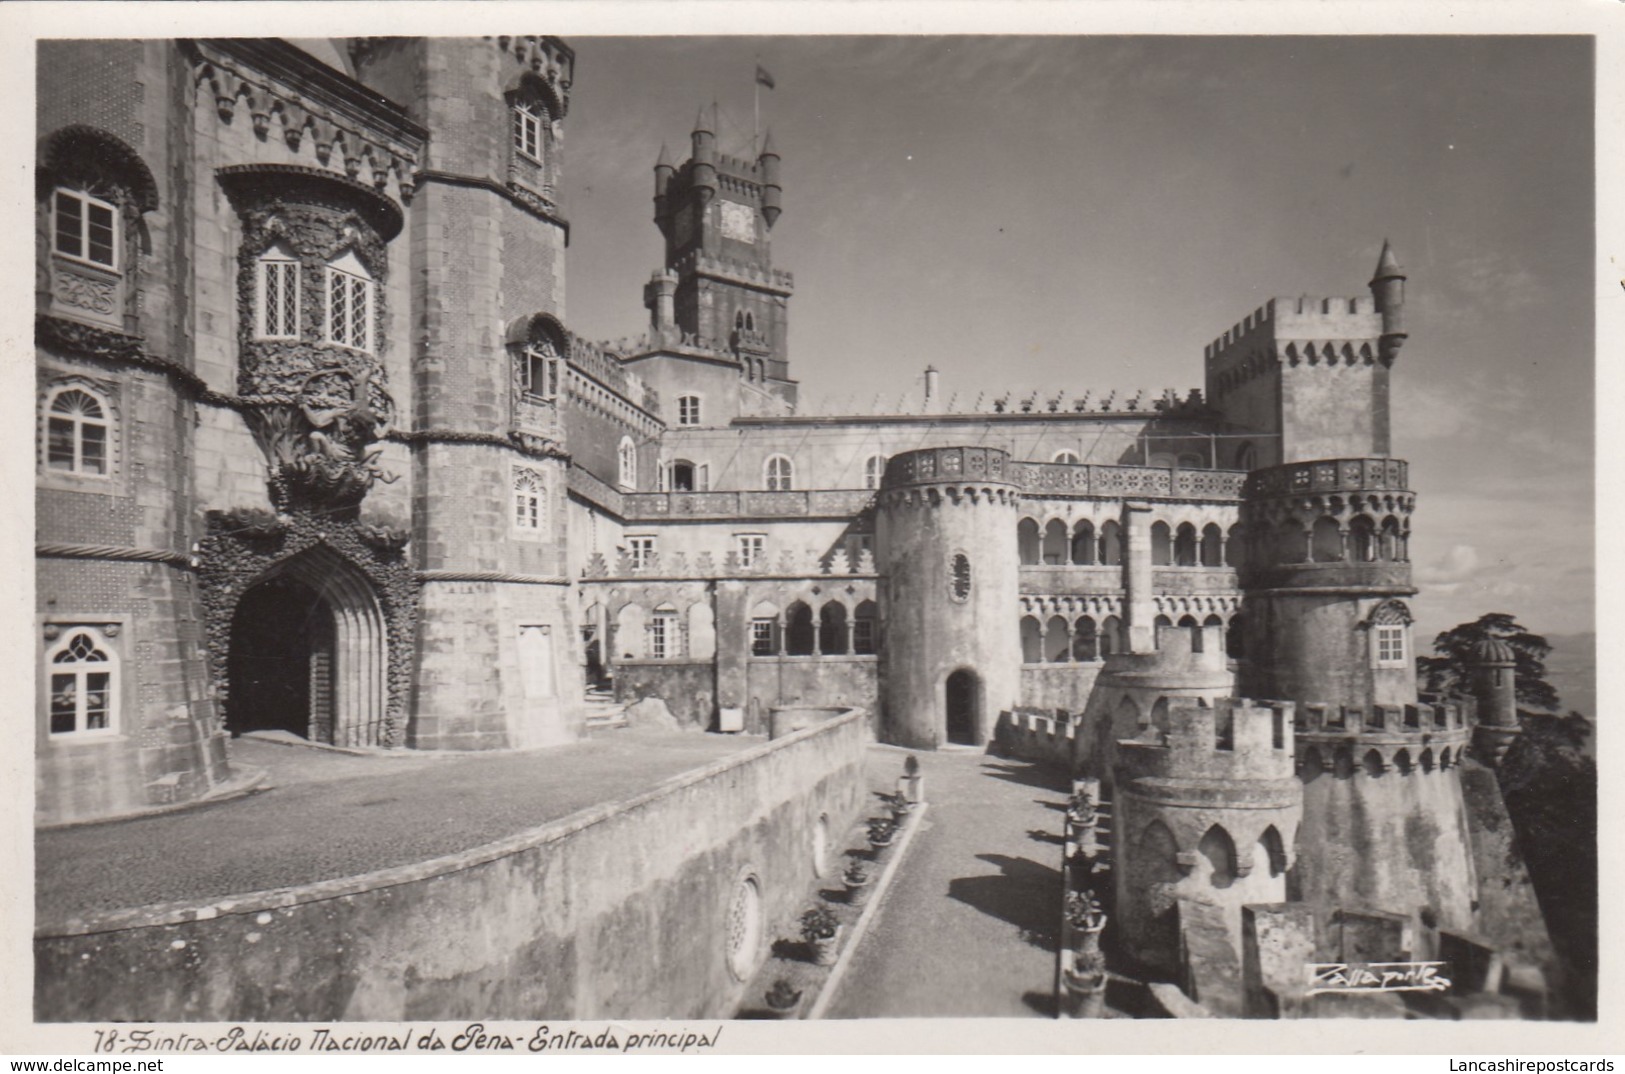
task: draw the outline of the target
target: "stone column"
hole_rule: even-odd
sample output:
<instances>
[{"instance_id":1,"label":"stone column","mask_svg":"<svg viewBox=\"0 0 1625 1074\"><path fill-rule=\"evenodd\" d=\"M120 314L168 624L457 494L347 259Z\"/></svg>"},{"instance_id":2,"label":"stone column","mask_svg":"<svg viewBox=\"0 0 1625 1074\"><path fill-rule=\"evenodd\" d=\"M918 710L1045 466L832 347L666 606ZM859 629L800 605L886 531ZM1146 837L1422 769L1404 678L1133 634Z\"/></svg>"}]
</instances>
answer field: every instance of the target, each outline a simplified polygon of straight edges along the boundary
<instances>
[{"instance_id":1,"label":"stone column","mask_svg":"<svg viewBox=\"0 0 1625 1074\"><path fill-rule=\"evenodd\" d=\"M1126 627L1125 652L1144 653L1154 651L1156 647L1154 622L1156 611L1153 603L1150 521L1150 505L1142 502L1125 501L1120 515L1123 547L1124 623Z\"/></svg>"}]
</instances>

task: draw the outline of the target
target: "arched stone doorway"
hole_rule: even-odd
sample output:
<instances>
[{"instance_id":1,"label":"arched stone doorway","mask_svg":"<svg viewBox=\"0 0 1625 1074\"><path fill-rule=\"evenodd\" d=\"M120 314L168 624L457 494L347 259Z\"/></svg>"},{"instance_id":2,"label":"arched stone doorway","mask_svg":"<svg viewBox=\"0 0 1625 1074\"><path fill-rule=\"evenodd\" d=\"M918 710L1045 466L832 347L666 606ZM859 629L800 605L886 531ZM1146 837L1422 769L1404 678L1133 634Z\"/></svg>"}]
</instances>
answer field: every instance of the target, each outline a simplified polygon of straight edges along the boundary
<instances>
[{"instance_id":1,"label":"arched stone doorway","mask_svg":"<svg viewBox=\"0 0 1625 1074\"><path fill-rule=\"evenodd\" d=\"M227 730L236 735L255 730L286 730L317 742L354 747L385 745L388 657L384 618L370 583L356 568L326 547L316 547L274 567L245 591L233 614L228 655L229 695L225 708Z\"/></svg>"},{"instance_id":2,"label":"arched stone doorway","mask_svg":"<svg viewBox=\"0 0 1625 1074\"><path fill-rule=\"evenodd\" d=\"M967 669L959 669L948 675L945 687L946 717L946 737L948 742L957 744L978 745L982 689L979 677L976 673Z\"/></svg>"}]
</instances>

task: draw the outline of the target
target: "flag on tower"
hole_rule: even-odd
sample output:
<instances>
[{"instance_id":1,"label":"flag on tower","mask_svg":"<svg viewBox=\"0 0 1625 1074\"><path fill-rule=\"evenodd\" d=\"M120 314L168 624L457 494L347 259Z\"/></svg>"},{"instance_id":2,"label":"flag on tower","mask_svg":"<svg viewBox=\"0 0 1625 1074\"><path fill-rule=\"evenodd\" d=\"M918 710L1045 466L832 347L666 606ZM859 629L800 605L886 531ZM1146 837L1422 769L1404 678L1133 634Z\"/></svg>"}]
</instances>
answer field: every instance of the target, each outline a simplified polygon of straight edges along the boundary
<instances>
[{"instance_id":1,"label":"flag on tower","mask_svg":"<svg viewBox=\"0 0 1625 1074\"><path fill-rule=\"evenodd\" d=\"M764 67L757 65L755 75L755 82L770 89L776 88L774 78Z\"/></svg>"}]
</instances>

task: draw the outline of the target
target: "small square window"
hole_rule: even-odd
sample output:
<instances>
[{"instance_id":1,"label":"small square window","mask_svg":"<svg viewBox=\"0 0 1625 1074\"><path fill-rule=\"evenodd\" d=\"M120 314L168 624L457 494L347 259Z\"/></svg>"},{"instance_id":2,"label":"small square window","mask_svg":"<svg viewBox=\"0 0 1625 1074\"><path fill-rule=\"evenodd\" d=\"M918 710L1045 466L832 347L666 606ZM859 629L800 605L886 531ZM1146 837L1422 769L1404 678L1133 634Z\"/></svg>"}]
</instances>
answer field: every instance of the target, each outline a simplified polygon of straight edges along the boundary
<instances>
[{"instance_id":1,"label":"small square window","mask_svg":"<svg viewBox=\"0 0 1625 1074\"><path fill-rule=\"evenodd\" d=\"M679 398L678 403L679 407L678 422L680 426L698 426L701 421L700 398L694 395L686 395Z\"/></svg>"},{"instance_id":2,"label":"small square window","mask_svg":"<svg viewBox=\"0 0 1625 1074\"><path fill-rule=\"evenodd\" d=\"M627 539L628 550L632 569L636 571L642 571L652 566L655 554L655 536L632 536Z\"/></svg>"},{"instance_id":3,"label":"small square window","mask_svg":"<svg viewBox=\"0 0 1625 1074\"><path fill-rule=\"evenodd\" d=\"M1402 624L1380 624L1375 627L1376 666L1381 667L1406 667L1406 627Z\"/></svg>"},{"instance_id":4,"label":"small square window","mask_svg":"<svg viewBox=\"0 0 1625 1074\"><path fill-rule=\"evenodd\" d=\"M753 568L762 562L765 556L765 534L741 534L736 536L736 544L740 566L747 569Z\"/></svg>"}]
</instances>

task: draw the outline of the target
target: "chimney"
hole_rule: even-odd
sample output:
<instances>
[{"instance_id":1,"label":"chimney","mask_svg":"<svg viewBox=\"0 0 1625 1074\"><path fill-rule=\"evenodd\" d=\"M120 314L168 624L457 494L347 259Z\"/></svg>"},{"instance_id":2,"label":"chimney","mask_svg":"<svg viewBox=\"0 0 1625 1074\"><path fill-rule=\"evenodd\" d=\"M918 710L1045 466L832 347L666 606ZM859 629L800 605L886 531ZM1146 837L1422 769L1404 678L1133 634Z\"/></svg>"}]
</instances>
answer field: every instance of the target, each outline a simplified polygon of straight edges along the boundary
<instances>
[{"instance_id":1,"label":"chimney","mask_svg":"<svg viewBox=\"0 0 1625 1074\"><path fill-rule=\"evenodd\" d=\"M938 398L939 372L934 366L928 366L925 371L925 392L923 413L934 413Z\"/></svg>"}]
</instances>

